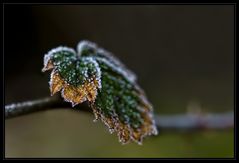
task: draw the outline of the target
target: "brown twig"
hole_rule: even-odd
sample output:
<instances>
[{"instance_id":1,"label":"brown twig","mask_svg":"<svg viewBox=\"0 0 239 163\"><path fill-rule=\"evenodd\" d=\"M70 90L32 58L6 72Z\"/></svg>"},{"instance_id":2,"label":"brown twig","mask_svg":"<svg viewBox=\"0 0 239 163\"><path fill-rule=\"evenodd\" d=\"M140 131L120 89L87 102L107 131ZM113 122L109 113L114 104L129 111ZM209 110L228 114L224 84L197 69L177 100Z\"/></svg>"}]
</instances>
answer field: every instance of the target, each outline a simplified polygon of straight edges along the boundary
<instances>
[{"instance_id":1,"label":"brown twig","mask_svg":"<svg viewBox=\"0 0 239 163\"><path fill-rule=\"evenodd\" d=\"M16 103L8 105L5 106L5 119L8 119L24 115L36 112L47 110L58 109L62 109L71 107L71 105L70 104L63 101L60 97L60 96L55 95L57 96L48 97L40 99L35 100ZM82 111L89 111L89 108L85 107L87 106L83 104L81 104L80 107Z\"/></svg>"},{"instance_id":2,"label":"brown twig","mask_svg":"<svg viewBox=\"0 0 239 163\"><path fill-rule=\"evenodd\" d=\"M163 129L183 130L202 129L226 129L234 127L234 116L232 110L231 112L219 113L191 113L171 115L155 115L155 121L158 128ZM49 97L41 99L30 101L12 104L5 106L5 119L8 119L40 111L55 109L64 108L68 108L72 106L65 102L58 96L52 96L54 97ZM79 106L82 109L76 109L83 111L91 111L85 104Z\"/></svg>"}]
</instances>

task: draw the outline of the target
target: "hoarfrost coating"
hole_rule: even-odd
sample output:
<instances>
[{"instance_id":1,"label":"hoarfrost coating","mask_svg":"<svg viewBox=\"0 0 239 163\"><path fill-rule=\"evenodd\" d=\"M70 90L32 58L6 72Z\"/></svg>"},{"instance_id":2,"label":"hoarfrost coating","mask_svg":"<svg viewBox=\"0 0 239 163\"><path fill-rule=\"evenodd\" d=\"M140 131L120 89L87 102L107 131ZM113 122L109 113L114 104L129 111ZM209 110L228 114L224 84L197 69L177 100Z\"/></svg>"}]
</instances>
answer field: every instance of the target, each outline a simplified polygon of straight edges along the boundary
<instances>
[{"instance_id":1,"label":"hoarfrost coating","mask_svg":"<svg viewBox=\"0 0 239 163\"><path fill-rule=\"evenodd\" d=\"M52 95L60 91L63 98L66 102L70 102L74 106L87 100L95 116L94 121L101 120L109 129L110 133L116 132L119 140L123 145L131 141L141 144L144 137L151 135L157 135L157 130L153 116L153 109L144 92L139 86L136 81L136 75L132 72L111 53L102 48L98 47L95 43L88 41L81 41L77 46L77 53L72 49L67 47L61 46L55 49L50 50L44 57L44 66L42 71L53 69L51 74L49 83L51 94Z\"/></svg>"}]
</instances>

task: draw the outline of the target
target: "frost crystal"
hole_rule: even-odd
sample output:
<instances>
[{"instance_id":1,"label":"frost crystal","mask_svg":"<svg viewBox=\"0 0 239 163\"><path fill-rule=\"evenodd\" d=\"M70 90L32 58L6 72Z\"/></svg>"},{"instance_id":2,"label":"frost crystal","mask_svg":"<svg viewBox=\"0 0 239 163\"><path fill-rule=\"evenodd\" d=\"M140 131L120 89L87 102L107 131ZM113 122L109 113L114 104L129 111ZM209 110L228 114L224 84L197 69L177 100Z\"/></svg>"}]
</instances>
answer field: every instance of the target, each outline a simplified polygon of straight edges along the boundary
<instances>
[{"instance_id":1,"label":"frost crystal","mask_svg":"<svg viewBox=\"0 0 239 163\"><path fill-rule=\"evenodd\" d=\"M72 48L64 47L60 47L53 49L46 54L44 58L44 66L42 71L46 71L52 69L51 77L49 83L51 95L53 95L57 92L61 91L61 95L66 102L71 102L73 107L74 106L85 101L88 101L92 109L95 116L95 121L100 120L108 127L110 133L116 132L121 143L125 144L132 140L140 144L142 144L143 137L150 135L156 135L157 131L153 117L153 112L151 104L148 101L142 89L138 85L134 73L129 70L111 53L97 46L96 44L89 41L81 41L77 47L77 54Z\"/></svg>"}]
</instances>

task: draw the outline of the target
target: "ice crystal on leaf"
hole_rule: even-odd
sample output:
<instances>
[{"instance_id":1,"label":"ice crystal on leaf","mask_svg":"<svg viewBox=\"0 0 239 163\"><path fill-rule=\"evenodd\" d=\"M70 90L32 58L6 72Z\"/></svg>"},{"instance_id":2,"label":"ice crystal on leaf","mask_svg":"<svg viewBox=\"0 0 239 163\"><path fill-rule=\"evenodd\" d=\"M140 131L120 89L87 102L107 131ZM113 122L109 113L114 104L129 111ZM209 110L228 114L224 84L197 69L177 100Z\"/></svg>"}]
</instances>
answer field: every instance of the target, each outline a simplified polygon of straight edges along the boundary
<instances>
[{"instance_id":1,"label":"ice crystal on leaf","mask_svg":"<svg viewBox=\"0 0 239 163\"><path fill-rule=\"evenodd\" d=\"M42 71L52 70L49 84L51 95L61 91L61 95L66 102L71 102L73 107L74 106L85 101L88 101L92 109L95 116L95 120L102 120L106 126L108 126L110 133L116 132L121 143L125 144L133 140L141 145L143 137L150 135L156 135L157 131L153 117L153 112L151 104L148 101L143 91L136 82L136 77L134 73L129 70L115 57L109 52L97 46L96 44L89 41L81 41L77 47L77 51L67 47L60 47L53 49L46 54L44 58L44 66Z\"/></svg>"}]
</instances>

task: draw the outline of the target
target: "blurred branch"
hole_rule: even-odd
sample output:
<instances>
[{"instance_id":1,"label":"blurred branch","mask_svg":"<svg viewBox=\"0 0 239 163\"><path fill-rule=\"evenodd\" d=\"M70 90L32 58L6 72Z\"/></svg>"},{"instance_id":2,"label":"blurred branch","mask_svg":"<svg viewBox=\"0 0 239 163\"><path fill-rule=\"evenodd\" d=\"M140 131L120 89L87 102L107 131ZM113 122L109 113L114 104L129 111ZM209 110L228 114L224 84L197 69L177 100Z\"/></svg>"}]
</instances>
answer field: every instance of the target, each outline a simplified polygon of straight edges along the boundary
<instances>
[{"instance_id":1,"label":"blurred branch","mask_svg":"<svg viewBox=\"0 0 239 163\"><path fill-rule=\"evenodd\" d=\"M189 112L184 114L168 115L156 115L155 118L156 124L159 129L165 129L182 130L205 129L224 129L233 128L234 124L234 115L232 111L228 112L222 113L200 113L202 112L191 113ZM52 96L54 97L49 97L37 100L30 101L12 104L5 106L5 118L7 119L40 111L56 109L61 109L72 107L67 103L62 101L59 96ZM89 111L91 110L84 105L80 105L80 111Z\"/></svg>"},{"instance_id":2,"label":"blurred branch","mask_svg":"<svg viewBox=\"0 0 239 163\"><path fill-rule=\"evenodd\" d=\"M167 129L171 129L175 130L176 129L181 130L185 130L204 129L224 129L233 128L234 126L234 116L233 111L228 111L230 112L218 113L190 113L171 115L156 115L155 119L156 123L159 128Z\"/></svg>"}]
</instances>

